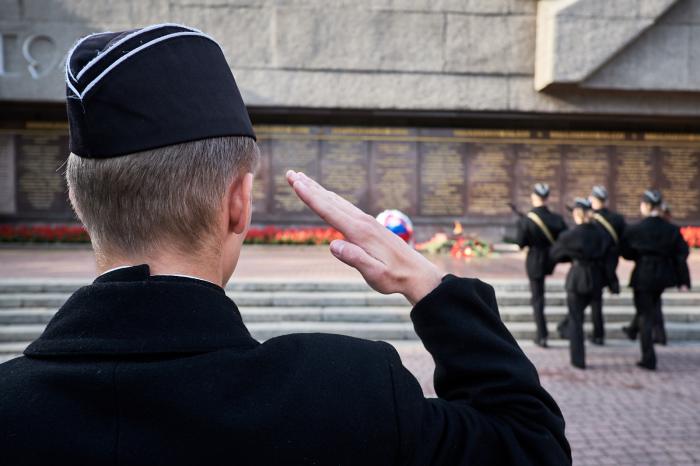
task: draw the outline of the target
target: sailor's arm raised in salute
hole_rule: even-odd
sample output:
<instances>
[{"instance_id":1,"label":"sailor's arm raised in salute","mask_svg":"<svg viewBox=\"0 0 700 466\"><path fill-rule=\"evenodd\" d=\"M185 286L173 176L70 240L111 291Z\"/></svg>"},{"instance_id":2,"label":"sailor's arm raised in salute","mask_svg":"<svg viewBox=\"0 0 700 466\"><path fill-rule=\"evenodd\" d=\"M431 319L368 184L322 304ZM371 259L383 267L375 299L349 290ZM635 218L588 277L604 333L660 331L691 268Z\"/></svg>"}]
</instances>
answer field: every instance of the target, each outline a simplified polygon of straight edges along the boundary
<instances>
[{"instance_id":1,"label":"sailor's arm raised in salute","mask_svg":"<svg viewBox=\"0 0 700 466\"><path fill-rule=\"evenodd\" d=\"M393 379L402 463L427 465L490 464L525 464L554 465L569 464L571 460L569 445L564 435L564 421L556 404L539 383L537 372L501 321L493 288L480 280L460 278L450 275L444 277L433 264L379 224L373 218L303 174L290 171L287 176L297 195L325 221L342 232L346 239L333 241L331 250L335 257L358 270L373 289L383 293L402 293L414 306L411 316L416 332L436 362L435 381L437 399L425 399L416 380L401 364L399 356L391 346L384 344Z\"/></svg>"}]
</instances>

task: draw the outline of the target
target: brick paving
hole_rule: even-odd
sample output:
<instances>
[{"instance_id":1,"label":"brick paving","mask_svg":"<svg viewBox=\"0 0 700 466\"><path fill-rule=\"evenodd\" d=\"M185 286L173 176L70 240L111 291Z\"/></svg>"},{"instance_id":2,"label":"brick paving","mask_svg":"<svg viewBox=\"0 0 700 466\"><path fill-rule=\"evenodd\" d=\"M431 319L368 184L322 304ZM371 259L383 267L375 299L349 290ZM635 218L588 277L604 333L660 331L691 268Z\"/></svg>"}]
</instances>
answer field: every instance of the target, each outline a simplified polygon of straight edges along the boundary
<instances>
[{"instance_id":1,"label":"brick paving","mask_svg":"<svg viewBox=\"0 0 700 466\"><path fill-rule=\"evenodd\" d=\"M656 372L645 371L633 365L640 355L638 345L628 342L614 342L604 347L587 347L587 369L582 371L571 368L568 362L568 348L565 343L555 343L555 347L542 349L533 345L523 345L523 349L538 369L543 386L552 394L563 412L567 425L567 437L572 445L574 465L700 465L700 344L675 345L667 347L657 347L658 368ZM433 361L420 343L395 342L405 364L418 379L427 395L434 395L432 383Z\"/></svg>"}]
</instances>

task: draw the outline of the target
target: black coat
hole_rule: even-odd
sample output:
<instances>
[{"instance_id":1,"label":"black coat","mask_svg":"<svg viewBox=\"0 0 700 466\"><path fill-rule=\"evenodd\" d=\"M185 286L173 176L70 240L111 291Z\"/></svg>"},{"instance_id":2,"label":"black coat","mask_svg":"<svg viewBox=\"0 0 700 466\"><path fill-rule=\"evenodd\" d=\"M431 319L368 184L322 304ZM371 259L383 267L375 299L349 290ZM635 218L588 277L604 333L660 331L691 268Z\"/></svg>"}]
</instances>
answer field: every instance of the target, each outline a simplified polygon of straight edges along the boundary
<instances>
[{"instance_id":1,"label":"black coat","mask_svg":"<svg viewBox=\"0 0 700 466\"><path fill-rule=\"evenodd\" d=\"M426 399L416 379L403 367L395 348L385 343L327 334L296 334L271 339L261 344L250 336L234 303L215 285L193 279L150 275L147 265L112 271L74 293L51 321L42 336L27 348L25 356L0 364L0 456L3 465L225 465L396 465L518 464L555 465L571 464L570 448L564 435L564 421L556 404L539 383L537 373L500 320L493 288L478 280L449 276L410 312L416 330L436 362L435 387L438 398Z\"/></svg>"},{"instance_id":2,"label":"black coat","mask_svg":"<svg viewBox=\"0 0 700 466\"><path fill-rule=\"evenodd\" d=\"M553 262L573 262L566 277L565 287L567 291L579 294L596 294L600 292L606 281L606 273L605 260L612 242L609 237L596 223L584 223L562 233L550 250L550 257Z\"/></svg>"},{"instance_id":3,"label":"black coat","mask_svg":"<svg viewBox=\"0 0 700 466\"><path fill-rule=\"evenodd\" d=\"M516 241L520 248L528 247L528 251L526 261L526 271L530 279L538 279L543 277L552 273L555 264L549 260L549 250L552 244L535 222L525 216L521 216L518 220L517 224ZM537 214L547 226L555 240L567 227L562 217L555 213L550 212L546 206L542 206L531 209L531 211Z\"/></svg>"},{"instance_id":4,"label":"black coat","mask_svg":"<svg viewBox=\"0 0 700 466\"><path fill-rule=\"evenodd\" d=\"M600 214L610 225L616 233L616 238L613 237L603 225L603 224L594 219L595 222L600 224L606 235L610 236L611 244L605 259L606 270L605 277L606 277L604 285L609 287L610 291L614 293L619 293L620 289L619 282L616 271L619 262L620 250L619 243L624 234L626 223L623 216L606 208L603 208L594 212Z\"/></svg>"},{"instance_id":5,"label":"black coat","mask_svg":"<svg viewBox=\"0 0 700 466\"><path fill-rule=\"evenodd\" d=\"M632 272L629 287L643 291L661 291L665 288L684 285L690 287L690 278L686 261L689 254L689 249L677 226L657 216L649 216L636 224L627 226L620 245L622 256L627 259L635 261L635 266Z\"/></svg>"}]
</instances>

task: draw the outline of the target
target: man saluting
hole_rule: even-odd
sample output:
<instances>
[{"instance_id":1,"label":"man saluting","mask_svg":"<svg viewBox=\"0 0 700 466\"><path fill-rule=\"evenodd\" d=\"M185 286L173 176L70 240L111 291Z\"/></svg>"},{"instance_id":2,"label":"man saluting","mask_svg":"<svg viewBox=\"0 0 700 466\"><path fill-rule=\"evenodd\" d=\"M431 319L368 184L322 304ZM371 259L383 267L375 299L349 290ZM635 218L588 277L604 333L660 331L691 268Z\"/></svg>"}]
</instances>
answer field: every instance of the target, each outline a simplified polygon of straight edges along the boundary
<instances>
[{"instance_id":1,"label":"man saluting","mask_svg":"<svg viewBox=\"0 0 700 466\"><path fill-rule=\"evenodd\" d=\"M529 212L518 219L517 226L516 241L520 248L528 247L526 262L526 270L530 284L531 296L531 303L537 330L535 343L543 348L547 346L548 332L546 318L544 313L545 299L545 277L552 273L554 266L549 257L549 251L559 235L567 228L563 218L558 214L551 212L546 205L550 192L549 185L542 183L536 183L530 197L533 208Z\"/></svg>"},{"instance_id":2,"label":"man saluting","mask_svg":"<svg viewBox=\"0 0 700 466\"><path fill-rule=\"evenodd\" d=\"M417 333L436 362L434 399L425 399L417 381L402 365L396 350L386 343L322 334L287 335L260 343L251 337L237 308L223 290L235 267L250 222L253 176L259 153L249 118L219 44L203 33L188 27L166 24L117 33L99 33L85 38L68 54L66 75L70 141L67 174L71 202L90 234L101 276L72 295L22 357L0 364L0 456L6 465L96 464L203 465L356 465L571 464L561 411L540 384L537 373L499 318L494 289L481 281L447 275L363 212L303 174L287 172L290 188L318 215L346 236L330 245L333 256L355 268L380 293L402 293L413 306L411 316Z\"/></svg>"}]
</instances>

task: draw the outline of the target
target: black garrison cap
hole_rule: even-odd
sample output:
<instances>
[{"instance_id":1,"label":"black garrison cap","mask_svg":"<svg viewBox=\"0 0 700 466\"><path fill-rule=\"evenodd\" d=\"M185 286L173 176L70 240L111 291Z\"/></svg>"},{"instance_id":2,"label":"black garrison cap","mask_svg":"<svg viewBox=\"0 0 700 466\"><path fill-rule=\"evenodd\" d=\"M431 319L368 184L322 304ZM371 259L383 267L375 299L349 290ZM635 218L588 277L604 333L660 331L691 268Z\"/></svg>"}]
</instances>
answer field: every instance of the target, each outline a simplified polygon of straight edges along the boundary
<instances>
[{"instance_id":1,"label":"black garrison cap","mask_svg":"<svg viewBox=\"0 0 700 466\"><path fill-rule=\"evenodd\" d=\"M566 209L571 212L577 208L587 211L592 209L592 205L589 199L581 197L575 197L573 205L566 205Z\"/></svg>"},{"instance_id":2,"label":"black garrison cap","mask_svg":"<svg viewBox=\"0 0 700 466\"><path fill-rule=\"evenodd\" d=\"M597 185L592 188L592 192L591 195L596 198L603 201L607 200L608 196L608 192L606 188L601 185Z\"/></svg>"},{"instance_id":3,"label":"black garrison cap","mask_svg":"<svg viewBox=\"0 0 700 466\"><path fill-rule=\"evenodd\" d=\"M644 191L642 198L642 202L650 203L652 206L656 206L660 205L663 201L660 191L652 189Z\"/></svg>"},{"instance_id":4,"label":"black garrison cap","mask_svg":"<svg viewBox=\"0 0 700 466\"><path fill-rule=\"evenodd\" d=\"M584 210L585 211L593 209L591 203L588 199L580 197L576 197L578 198L575 198L573 208L579 208Z\"/></svg>"},{"instance_id":5,"label":"black garrison cap","mask_svg":"<svg viewBox=\"0 0 700 466\"><path fill-rule=\"evenodd\" d=\"M542 198L546 198L548 197L550 193L550 189L548 184L544 183L538 183L534 185L533 192Z\"/></svg>"},{"instance_id":6,"label":"black garrison cap","mask_svg":"<svg viewBox=\"0 0 700 466\"><path fill-rule=\"evenodd\" d=\"M233 76L220 47L215 40L198 30L175 24L159 24L131 31L97 33L81 39L67 55L66 66L67 105L70 133L70 151L79 156L89 158L108 158L199 139L226 136L243 136L255 139L255 133Z\"/></svg>"}]
</instances>

